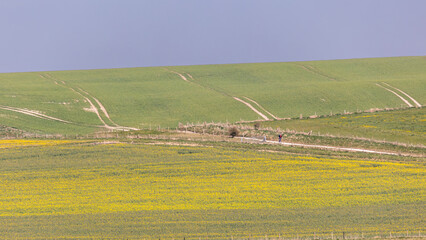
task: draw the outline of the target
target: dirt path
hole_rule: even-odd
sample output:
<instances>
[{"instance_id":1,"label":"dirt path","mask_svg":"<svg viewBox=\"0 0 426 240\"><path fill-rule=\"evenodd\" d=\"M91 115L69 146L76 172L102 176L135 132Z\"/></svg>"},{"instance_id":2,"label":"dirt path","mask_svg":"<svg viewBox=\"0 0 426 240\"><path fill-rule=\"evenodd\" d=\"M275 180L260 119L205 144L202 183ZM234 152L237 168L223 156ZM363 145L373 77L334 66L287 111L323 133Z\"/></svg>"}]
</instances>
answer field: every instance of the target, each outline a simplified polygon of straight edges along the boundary
<instances>
[{"instance_id":1,"label":"dirt path","mask_svg":"<svg viewBox=\"0 0 426 240\"><path fill-rule=\"evenodd\" d=\"M255 108L249 103L248 103L244 101L239 98L235 97L232 97L236 100L241 102L247 106L256 113L260 116L266 120L269 120L269 118Z\"/></svg>"},{"instance_id":2,"label":"dirt path","mask_svg":"<svg viewBox=\"0 0 426 240\"><path fill-rule=\"evenodd\" d=\"M182 79L187 82L190 82L184 75L178 72L170 70L166 68L163 68L167 71L173 73L177 75Z\"/></svg>"},{"instance_id":3,"label":"dirt path","mask_svg":"<svg viewBox=\"0 0 426 240\"><path fill-rule=\"evenodd\" d=\"M377 83L376 84L376 85L382 88L383 88L388 91L392 93L398 97L403 101L410 107L414 107L410 102L394 91L381 85Z\"/></svg>"},{"instance_id":4,"label":"dirt path","mask_svg":"<svg viewBox=\"0 0 426 240\"><path fill-rule=\"evenodd\" d=\"M201 84L194 82L190 81L182 74L178 72L173 71L166 68L163 68L167 71L175 74L179 76L180 76L180 78L187 82L194 83L204 88L214 91L218 93L234 99L244 104L250 108L253 111L264 119L267 120L269 120L269 118L254 107L249 103L237 97L232 96L227 93L219 91L219 90L204 86ZM246 98L251 101L257 105L266 112L276 119L277 118L267 111L257 103L253 100ZM186 74L193 80L195 79L188 73L184 73Z\"/></svg>"},{"instance_id":5,"label":"dirt path","mask_svg":"<svg viewBox=\"0 0 426 240\"><path fill-rule=\"evenodd\" d=\"M47 79L53 80L55 84L70 90L74 92L82 97L89 103L90 107L91 108L85 109L96 114L98 118L102 123L104 128L112 130L122 130L126 131L131 130L138 130L140 129L129 127L127 127L121 126L115 123L110 117L106 109L100 101L89 93L81 88L76 88L76 89L69 86L64 81L60 81L57 79L48 74L43 75L40 75L40 77ZM105 120L101 117L100 111L102 111L105 116L109 121L115 125L116 126L111 126L107 124ZM92 100L93 100L98 104L99 108L94 104Z\"/></svg>"},{"instance_id":6,"label":"dirt path","mask_svg":"<svg viewBox=\"0 0 426 240\"><path fill-rule=\"evenodd\" d=\"M89 97L93 99L98 105L100 109L104 114L108 120L116 126L119 127L123 127L121 126L120 126L113 121L110 117L106 109L99 100L87 92L80 88L77 89L84 93Z\"/></svg>"},{"instance_id":7,"label":"dirt path","mask_svg":"<svg viewBox=\"0 0 426 240\"><path fill-rule=\"evenodd\" d=\"M72 123L72 122L49 116L41 113L39 111L26 109L13 107L7 106L0 106L0 109L12 111L35 117L47 120L60 121L58 122L68 123Z\"/></svg>"},{"instance_id":8,"label":"dirt path","mask_svg":"<svg viewBox=\"0 0 426 240\"><path fill-rule=\"evenodd\" d=\"M96 114L99 119L104 125L104 127L109 128L110 128L110 126L106 124L106 123L102 118L100 115L99 111L98 110L91 100L82 94L78 92L73 89L70 90L72 90L76 93L83 97L86 101L87 102L89 103L90 107L90 108L84 110L87 110Z\"/></svg>"},{"instance_id":9,"label":"dirt path","mask_svg":"<svg viewBox=\"0 0 426 240\"><path fill-rule=\"evenodd\" d=\"M416 106L418 107L422 107L422 105L409 95L403 91L395 87L394 87L387 83L383 82L381 83L396 90L400 92L413 101Z\"/></svg>"},{"instance_id":10,"label":"dirt path","mask_svg":"<svg viewBox=\"0 0 426 240\"><path fill-rule=\"evenodd\" d=\"M288 146L294 146L310 148L314 148L332 150L336 151L357 152L370 153L388 155L400 156L404 156L419 157L419 156L411 154L405 153L397 153L393 152L377 151L373 150L356 148L338 147L334 146L318 145L302 144L298 143L282 142L272 141L268 140L264 141L260 139L254 138L241 137L241 142L243 142L246 140L253 140L258 142L272 144L276 144Z\"/></svg>"},{"instance_id":11,"label":"dirt path","mask_svg":"<svg viewBox=\"0 0 426 240\"><path fill-rule=\"evenodd\" d=\"M72 88L69 88L72 90L83 97L90 105L91 106L90 110L96 114L99 119L103 124L103 127L112 130L138 130L140 129L129 127L127 127L121 126L112 121L109 116L105 108L98 99L95 98L85 91L80 88L77 88L82 92L77 91ZM99 106L101 110L105 115L115 126L111 126L107 124L103 118L101 116L98 109L94 103L88 98L91 97ZM81 92L85 93L90 97L84 96Z\"/></svg>"},{"instance_id":12,"label":"dirt path","mask_svg":"<svg viewBox=\"0 0 426 240\"><path fill-rule=\"evenodd\" d=\"M194 79L192 75L188 73L185 73L192 79Z\"/></svg>"},{"instance_id":13,"label":"dirt path","mask_svg":"<svg viewBox=\"0 0 426 240\"><path fill-rule=\"evenodd\" d=\"M268 111L255 101L247 97L243 97L246 99L252 102L258 106L260 108L267 113L273 118L277 120L278 118L274 115Z\"/></svg>"}]
</instances>

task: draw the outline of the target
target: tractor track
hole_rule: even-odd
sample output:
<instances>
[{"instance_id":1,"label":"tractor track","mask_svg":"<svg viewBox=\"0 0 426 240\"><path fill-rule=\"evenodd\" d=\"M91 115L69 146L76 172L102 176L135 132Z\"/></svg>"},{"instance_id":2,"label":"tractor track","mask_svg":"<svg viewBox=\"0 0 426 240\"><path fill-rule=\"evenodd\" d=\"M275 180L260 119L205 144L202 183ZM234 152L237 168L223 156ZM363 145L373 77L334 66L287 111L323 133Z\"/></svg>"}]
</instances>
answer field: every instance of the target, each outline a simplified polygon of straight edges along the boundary
<instances>
[{"instance_id":1,"label":"tractor track","mask_svg":"<svg viewBox=\"0 0 426 240\"><path fill-rule=\"evenodd\" d=\"M91 106L87 110L96 114L98 118L101 122L102 123L104 128L111 130L121 130L125 131L132 130L138 130L140 129L129 127L121 126L115 123L110 117L106 109L102 103L96 98L86 91L79 87L74 88L67 85L65 81L61 81L55 78L49 74L39 75L43 78L52 80L55 84L70 90L79 95ZM106 119L113 124L113 126L109 125L101 115L100 112L104 114ZM96 104L93 103L95 102ZM95 105L97 104L98 106Z\"/></svg>"},{"instance_id":2,"label":"tractor track","mask_svg":"<svg viewBox=\"0 0 426 240\"><path fill-rule=\"evenodd\" d=\"M395 87L394 87L387 83L383 82L381 83L383 84L398 91L403 94L411 100L416 106L417 107L422 107L422 105L412 97L405 92Z\"/></svg>"},{"instance_id":3,"label":"tractor track","mask_svg":"<svg viewBox=\"0 0 426 240\"><path fill-rule=\"evenodd\" d=\"M72 122L54 117L43 114L38 111L21 108L12 107L10 106L6 106L0 105L0 109L5 110L16 112L31 116L36 117L41 119L50 120L66 123L71 124Z\"/></svg>"},{"instance_id":4,"label":"tractor track","mask_svg":"<svg viewBox=\"0 0 426 240\"><path fill-rule=\"evenodd\" d=\"M184 73L184 74L164 68L167 71L173 73L177 75L183 80L187 82L196 84L200 86L201 87L214 91L225 96L230 97L235 100L244 104L245 105L254 112L265 120L270 120L267 116L257 109L251 104L235 96L233 96L223 91L207 86L205 86L197 82L191 81L186 77L183 75L186 74L191 80L195 80L193 76L192 75L188 73ZM255 101L247 97L243 97L245 98L249 101L253 102L255 104L261 109L275 119L279 119L278 118L265 109L259 104Z\"/></svg>"},{"instance_id":5,"label":"tractor track","mask_svg":"<svg viewBox=\"0 0 426 240\"><path fill-rule=\"evenodd\" d=\"M382 88L392 93L399 98L406 104L410 107L414 107L410 102L394 91L388 88L377 83L376 84L377 86Z\"/></svg>"}]
</instances>

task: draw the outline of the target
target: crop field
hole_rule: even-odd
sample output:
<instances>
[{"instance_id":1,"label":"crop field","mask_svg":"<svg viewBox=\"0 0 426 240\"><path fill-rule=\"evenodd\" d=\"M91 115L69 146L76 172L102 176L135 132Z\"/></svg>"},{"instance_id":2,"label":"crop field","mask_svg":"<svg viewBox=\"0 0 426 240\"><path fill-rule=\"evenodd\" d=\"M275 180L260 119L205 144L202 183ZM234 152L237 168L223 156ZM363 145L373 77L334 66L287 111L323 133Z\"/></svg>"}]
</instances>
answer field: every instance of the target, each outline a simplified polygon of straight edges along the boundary
<instances>
[{"instance_id":1,"label":"crop field","mask_svg":"<svg viewBox=\"0 0 426 240\"><path fill-rule=\"evenodd\" d=\"M194 79L200 83L236 96L246 96L255 100L273 114L280 118L298 117L301 113L304 116L330 114L330 112L339 113L346 111L366 110L372 108L392 108L406 106L404 102L392 93L375 84L385 82L392 86L403 89L421 104L425 103L425 77L426 71L424 67L426 57L409 57L407 58L385 58L303 62L223 65L191 66L175 67L176 71L183 72L190 72ZM384 85L392 90L397 91L389 86ZM406 98L404 94L398 93Z\"/></svg>"},{"instance_id":2,"label":"crop field","mask_svg":"<svg viewBox=\"0 0 426 240\"><path fill-rule=\"evenodd\" d=\"M282 237L289 239L333 239L386 236L420 236L425 234L426 193L425 138L426 68L426 57L386 58L306 62L212 65L42 72L0 74L0 239L240 239L268 239ZM285 132L286 145L276 143L277 133ZM237 138L229 138L230 127L240 127ZM370 109L393 110L374 112L362 112ZM261 143L260 138L273 141ZM341 147L352 147L349 152ZM362 151L353 152L354 147Z\"/></svg>"},{"instance_id":3,"label":"crop field","mask_svg":"<svg viewBox=\"0 0 426 240\"><path fill-rule=\"evenodd\" d=\"M297 119L278 121L263 122L261 125L264 127L268 127L293 130L300 132L311 132L327 135L346 137L355 137L378 140L384 140L392 142L411 144L424 144L426 137L426 108L419 108L417 109L409 109L385 112L364 113L345 115L331 116L322 118L295 120Z\"/></svg>"},{"instance_id":4,"label":"crop field","mask_svg":"<svg viewBox=\"0 0 426 240\"><path fill-rule=\"evenodd\" d=\"M372 108L386 108L419 107L426 102L425 91L426 57L400 57L396 58L362 59L306 62L242 64L139 68L69 71L14 73L0 74L0 125L35 133L86 134L104 130L145 128L154 127L177 127L179 123L194 122L235 122L244 120L292 118L301 116L321 115L333 113L355 112Z\"/></svg>"},{"instance_id":5,"label":"crop field","mask_svg":"<svg viewBox=\"0 0 426 240\"><path fill-rule=\"evenodd\" d=\"M42 239L47 238L86 238L169 239L176 238L197 239L221 239L233 237L258 237L271 236L299 237L344 232L374 236L378 234L417 232L425 230L426 183L424 162L394 161L380 161L352 158L324 157L251 150L250 146L241 144L237 147L209 144L194 146L184 146L179 142L166 142L162 145L153 145L148 139L129 142L98 142L94 140L1 140L0 148L0 238Z\"/></svg>"}]
</instances>

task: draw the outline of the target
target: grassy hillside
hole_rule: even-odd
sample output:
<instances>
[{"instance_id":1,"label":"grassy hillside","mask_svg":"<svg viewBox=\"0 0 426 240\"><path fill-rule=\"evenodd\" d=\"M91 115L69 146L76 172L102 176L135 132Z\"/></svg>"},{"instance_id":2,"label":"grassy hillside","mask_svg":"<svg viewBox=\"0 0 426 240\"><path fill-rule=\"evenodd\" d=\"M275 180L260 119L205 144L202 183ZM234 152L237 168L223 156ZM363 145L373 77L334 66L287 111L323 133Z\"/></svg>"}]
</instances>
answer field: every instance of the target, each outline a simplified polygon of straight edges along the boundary
<instances>
[{"instance_id":1,"label":"grassy hillside","mask_svg":"<svg viewBox=\"0 0 426 240\"><path fill-rule=\"evenodd\" d=\"M421 104L426 104L426 78L426 57L403 57L396 58L363 59L307 62L242 64L193 66L117 69L74 71L68 71L0 74L1 87L0 92L0 125L32 132L69 134L74 133L88 133L101 130L104 123L113 127L117 126L139 128L145 128L151 126L176 127L179 123L213 121L218 122L263 119L260 115L233 97L244 100L270 119L291 117L328 114L376 108L396 108L408 105L391 91L397 92L414 106L413 101L392 87L400 89ZM9 107L34 111L72 123L43 119L10 110ZM99 117L93 112L88 111L91 106L88 98L98 110ZM107 112L107 116L96 101L98 100Z\"/></svg>"},{"instance_id":2,"label":"grassy hillside","mask_svg":"<svg viewBox=\"0 0 426 240\"><path fill-rule=\"evenodd\" d=\"M282 63L247 64L231 65L217 65L186 67L175 68L182 72L190 72L194 78L202 83L238 96L247 96L255 100L278 117L293 117L303 115L325 114L347 111L365 110L371 108L400 107L403 102L393 94L375 85L377 83L384 81L409 93L422 104L426 101L425 93L426 70L424 66L426 62L426 57L407 57L405 58L386 58L325 61Z\"/></svg>"},{"instance_id":3,"label":"grassy hillside","mask_svg":"<svg viewBox=\"0 0 426 240\"><path fill-rule=\"evenodd\" d=\"M264 122L260 125L264 128L266 127L279 128L285 131L308 132L312 131L314 135L329 135L339 137L361 138L392 142L411 144L425 144L426 134L426 108L420 108L416 109L409 109L385 112L363 113L356 114L331 116L323 118L309 119L298 119Z\"/></svg>"},{"instance_id":4,"label":"grassy hillside","mask_svg":"<svg viewBox=\"0 0 426 240\"><path fill-rule=\"evenodd\" d=\"M311 156L252 150L249 145L235 143L233 148L212 143L195 146L183 146L178 142L163 142L174 145L154 145L145 141L125 142L105 145L93 141L3 140L0 145L0 238L10 239L51 238L86 238L167 239L176 238L199 239L224 239L233 237L276 237L280 234L285 237L323 235L329 237L332 232L340 237L343 232L368 236L424 231L425 197L425 173L424 162L409 162L379 161L351 158Z\"/></svg>"}]
</instances>

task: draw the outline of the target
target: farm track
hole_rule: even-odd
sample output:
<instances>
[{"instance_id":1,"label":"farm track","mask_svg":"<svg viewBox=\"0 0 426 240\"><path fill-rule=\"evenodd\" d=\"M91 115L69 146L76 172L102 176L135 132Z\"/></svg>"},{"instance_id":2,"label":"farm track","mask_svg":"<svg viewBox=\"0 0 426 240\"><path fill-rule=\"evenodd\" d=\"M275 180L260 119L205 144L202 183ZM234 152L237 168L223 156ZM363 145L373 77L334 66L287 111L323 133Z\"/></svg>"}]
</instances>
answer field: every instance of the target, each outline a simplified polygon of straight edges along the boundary
<instances>
[{"instance_id":1,"label":"farm track","mask_svg":"<svg viewBox=\"0 0 426 240\"><path fill-rule=\"evenodd\" d=\"M270 120L267 116L254 107L254 106L247 102L237 97L231 95L225 92L209 87L203 85L197 82L190 81L182 74L181 73L164 68L167 71L173 73L177 75L183 80L187 82L196 84L200 86L201 87L211 90L231 98L242 103L248 107L257 114L265 120ZM257 106L268 114L275 119L279 119L278 118L265 109L259 104L255 101L247 97L243 97L250 101L257 105ZM189 73L185 73L188 77L194 80L193 76Z\"/></svg>"},{"instance_id":2,"label":"farm track","mask_svg":"<svg viewBox=\"0 0 426 240\"><path fill-rule=\"evenodd\" d=\"M191 74L187 73L186 74L192 79L194 79Z\"/></svg>"},{"instance_id":3,"label":"farm track","mask_svg":"<svg viewBox=\"0 0 426 240\"><path fill-rule=\"evenodd\" d=\"M121 130L125 131L132 130L138 130L140 129L129 127L127 127L121 126L115 123L110 117L106 109L100 101L86 91L79 87L75 88L68 86L65 81L60 81L49 74L40 75L41 78L53 80L55 84L70 90L74 92L82 97L89 103L90 107L88 110L96 114L99 120L103 123L103 127L110 130ZM107 119L115 126L108 125L106 121L101 117L100 111L105 115L106 119ZM96 102L99 107L99 110L98 107L92 101Z\"/></svg>"},{"instance_id":4,"label":"farm track","mask_svg":"<svg viewBox=\"0 0 426 240\"><path fill-rule=\"evenodd\" d=\"M422 107L423 106L412 97L403 91L395 87L394 87L387 83L383 82L381 83L396 90L400 92L406 96L412 101L413 101L416 106L418 107Z\"/></svg>"},{"instance_id":5,"label":"farm track","mask_svg":"<svg viewBox=\"0 0 426 240\"><path fill-rule=\"evenodd\" d=\"M115 126L120 127L120 126L113 121L110 117L106 109L99 100L87 92L80 88L78 88L81 92L85 93L88 97L92 98L97 103L100 108L100 109L109 121L115 125Z\"/></svg>"},{"instance_id":6,"label":"farm track","mask_svg":"<svg viewBox=\"0 0 426 240\"><path fill-rule=\"evenodd\" d=\"M187 82L190 82L184 75L178 72L166 69L168 71L177 75L183 80Z\"/></svg>"},{"instance_id":7,"label":"farm track","mask_svg":"<svg viewBox=\"0 0 426 240\"><path fill-rule=\"evenodd\" d=\"M313 148L331 150L335 151L352 152L370 153L384 155L402 156L411 157L420 157L424 158L425 156L424 155L405 153L400 153L381 151L377 151L368 149L354 148L340 147L324 145L300 144L302 143L280 142L273 141L267 140L263 140L255 138L240 137L242 143L245 140L252 140L260 143L275 144L289 146L301 147L308 148Z\"/></svg>"},{"instance_id":8,"label":"farm track","mask_svg":"<svg viewBox=\"0 0 426 240\"><path fill-rule=\"evenodd\" d=\"M268 120L270 119L265 115L252 106L250 103L246 102L243 100L239 98L235 97L232 97L236 100L246 105L247 106L253 111L263 118L263 119Z\"/></svg>"},{"instance_id":9,"label":"farm track","mask_svg":"<svg viewBox=\"0 0 426 240\"><path fill-rule=\"evenodd\" d=\"M425 158L426 156L423 154L418 154L397 152L379 151L368 149L359 148L341 147L325 145L306 144L289 142L280 142L268 140L264 140L256 138L248 137L239 137L241 143L253 142L257 144L267 144L289 146L293 147L308 148L314 148L318 149L335 151L340 152L354 152L375 154L382 155L402 156L406 157ZM107 140L91 142L84 142L77 145L102 145L115 144L146 145L156 145L179 146L204 147L210 147L214 146L204 143L191 140L188 142L176 141L176 139L163 139L163 141L159 141L154 138L155 142L141 142L113 140ZM279 153L283 151L273 150L269 150L259 149L259 151L275 152ZM183 133L195 133L188 131L180 131ZM223 139L219 141L223 142Z\"/></svg>"},{"instance_id":10,"label":"farm track","mask_svg":"<svg viewBox=\"0 0 426 240\"><path fill-rule=\"evenodd\" d=\"M396 96L398 97L406 104L410 107L414 107L410 102L394 91L377 83L376 84L376 85L392 93Z\"/></svg>"},{"instance_id":11,"label":"farm track","mask_svg":"<svg viewBox=\"0 0 426 240\"><path fill-rule=\"evenodd\" d=\"M57 121L65 123L72 123L72 122L64 120L54 117L49 116L41 113L37 111L33 110L26 109L0 105L0 109L16 112L31 116L36 117L41 119Z\"/></svg>"},{"instance_id":12,"label":"farm track","mask_svg":"<svg viewBox=\"0 0 426 240\"><path fill-rule=\"evenodd\" d=\"M273 118L277 120L280 119L268 111L258 103L255 101L247 97L243 97L246 99L252 102L258 106L260 108L267 113Z\"/></svg>"}]
</instances>

